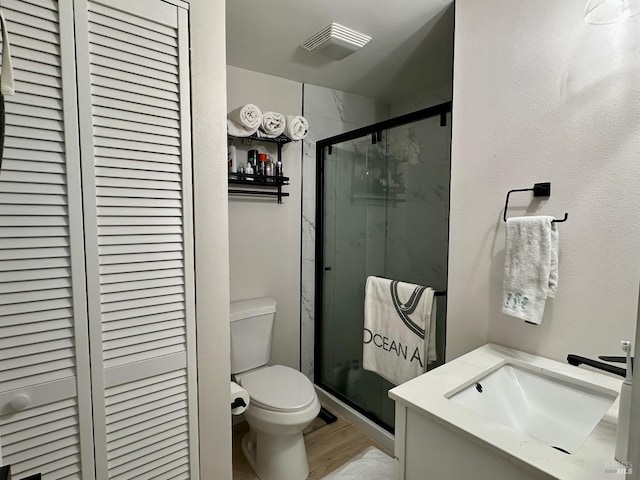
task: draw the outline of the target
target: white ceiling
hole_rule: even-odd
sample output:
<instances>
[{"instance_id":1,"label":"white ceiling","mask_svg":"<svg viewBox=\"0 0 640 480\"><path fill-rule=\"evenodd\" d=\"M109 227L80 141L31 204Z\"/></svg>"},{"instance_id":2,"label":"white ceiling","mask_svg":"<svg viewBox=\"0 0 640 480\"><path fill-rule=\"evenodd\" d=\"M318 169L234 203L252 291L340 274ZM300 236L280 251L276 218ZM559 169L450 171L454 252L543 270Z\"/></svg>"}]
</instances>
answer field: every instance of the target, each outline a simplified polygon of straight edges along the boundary
<instances>
[{"instance_id":1,"label":"white ceiling","mask_svg":"<svg viewBox=\"0 0 640 480\"><path fill-rule=\"evenodd\" d=\"M418 92L436 89L451 83L453 58L453 40L454 8L452 0L227 0L226 36L227 40L227 63L239 67L303 82L337 89L387 101L404 97ZM298 45L333 21L374 37L364 48L340 61L332 60L316 52L309 52Z\"/></svg>"}]
</instances>

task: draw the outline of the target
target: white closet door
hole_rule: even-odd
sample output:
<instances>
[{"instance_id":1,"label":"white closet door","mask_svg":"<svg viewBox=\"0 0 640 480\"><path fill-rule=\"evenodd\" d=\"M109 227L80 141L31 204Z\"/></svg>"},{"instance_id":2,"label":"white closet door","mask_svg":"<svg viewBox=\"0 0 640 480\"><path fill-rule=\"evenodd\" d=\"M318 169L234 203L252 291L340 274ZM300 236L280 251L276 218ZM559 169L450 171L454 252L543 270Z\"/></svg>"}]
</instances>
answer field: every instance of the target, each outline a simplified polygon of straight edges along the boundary
<instances>
[{"instance_id":1,"label":"white closet door","mask_svg":"<svg viewBox=\"0 0 640 480\"><path fill-rule=\"evenodd\" d=\"M6 98L6 140L0 180L0 440L3 464L11 464L14 479L41 472L45 480L94 478L88 355L87 319L81 201L72 5L71 0L2 0L2 9L7 20L13 58L16 94Z\"/></svg>"},{"instance_id":2,"label":"white closet door","mask_svg":"<svg viewBox=\"0 0 640 480\"><path fill-rule=\"evenodd\" d=\"M89 298L100 299L89 306L97 475L99 479L163 478L198 479L195 355L194 280L193 252L187 11L159 0L115 0L93 1L75 0L82 159Z\"/></svg>"}]
</instances>

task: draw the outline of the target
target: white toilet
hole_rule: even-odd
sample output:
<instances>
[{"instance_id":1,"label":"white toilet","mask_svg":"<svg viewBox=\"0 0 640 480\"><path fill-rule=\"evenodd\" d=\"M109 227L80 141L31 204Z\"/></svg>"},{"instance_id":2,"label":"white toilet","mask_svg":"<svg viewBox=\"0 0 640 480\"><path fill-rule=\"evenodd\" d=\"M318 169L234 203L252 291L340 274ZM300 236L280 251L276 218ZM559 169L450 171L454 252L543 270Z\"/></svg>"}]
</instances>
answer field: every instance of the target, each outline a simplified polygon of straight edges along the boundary
<instances>
[{"instance_id":1,"label":"white toilet","mask_svg":"<svg viewBox=\"0 0 640 480\"><path fill-rule=\"evenodd\" d=\"M276 309L276 301L270 297L231 302L231 371L236 380L250 394L250 403L245 415L251 431L242 439L243 452L252 468L261 480L303 480L308 477L309 469L302 431L320 412L320 404L312 384L301 372L288 367L279 365L267 366L270 357L273 326Z\"/></svg>"}]
</instances>

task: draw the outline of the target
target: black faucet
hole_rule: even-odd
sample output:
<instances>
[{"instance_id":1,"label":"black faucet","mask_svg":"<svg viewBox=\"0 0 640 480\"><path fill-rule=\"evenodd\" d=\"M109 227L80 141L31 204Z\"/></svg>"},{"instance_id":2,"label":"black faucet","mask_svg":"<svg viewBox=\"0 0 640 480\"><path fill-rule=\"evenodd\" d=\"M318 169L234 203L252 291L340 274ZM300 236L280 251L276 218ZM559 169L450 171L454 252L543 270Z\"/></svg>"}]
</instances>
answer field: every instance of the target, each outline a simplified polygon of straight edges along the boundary
<instances>
[{"instance_id":1,"label":"black faucet","mask_svg":"<svg viewBox=\"0 0 640 480\"><path fill-rule=\"evenodd\" d=\"M624 377L626 377L626 369L611 365L595 360L572 354L567 355L567 361L570 365L577 366L583 364L603 371ZM599 359L610 362L622 363L626 363L626 358L621 356L598 356ZM633 357L632 359L632 366L633 364Z\"/></svg>"}]
</instances>

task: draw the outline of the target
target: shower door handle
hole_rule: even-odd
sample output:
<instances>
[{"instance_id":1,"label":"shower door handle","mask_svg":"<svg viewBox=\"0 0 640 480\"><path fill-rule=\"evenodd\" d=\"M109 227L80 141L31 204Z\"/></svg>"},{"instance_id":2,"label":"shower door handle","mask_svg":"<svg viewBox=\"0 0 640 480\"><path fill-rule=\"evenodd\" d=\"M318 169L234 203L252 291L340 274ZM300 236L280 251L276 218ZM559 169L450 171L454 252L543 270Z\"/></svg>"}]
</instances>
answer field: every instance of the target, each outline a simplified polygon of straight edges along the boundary
<instances>
[{"instance_id":1,"label":"shower door handle","mask_svg":"<svg viewBox=\"0 0 640 480\"><path fill-rule=\"evenodd\" d=\"M326 267L324 267L324 271L331 271L332 269L332 267L330 266Z\"/></svg>"}]
</instances>

